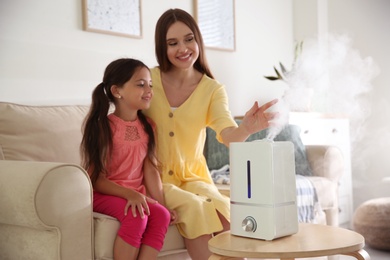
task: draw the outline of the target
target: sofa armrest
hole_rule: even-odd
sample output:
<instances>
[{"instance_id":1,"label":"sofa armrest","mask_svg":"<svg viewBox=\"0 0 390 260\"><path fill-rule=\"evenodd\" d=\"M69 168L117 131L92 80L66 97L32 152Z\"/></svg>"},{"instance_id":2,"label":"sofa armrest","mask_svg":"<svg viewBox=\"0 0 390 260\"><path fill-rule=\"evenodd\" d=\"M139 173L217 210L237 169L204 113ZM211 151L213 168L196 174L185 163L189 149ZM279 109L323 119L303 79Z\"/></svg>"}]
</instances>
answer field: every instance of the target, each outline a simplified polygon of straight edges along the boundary
<instances>
[{"instance_id":1,"label":"sofa armrest","mask_svg":"<svg viewBox=\"0 0 390 260\"><path fill-rule=\"evenodd\" d=\"M92 187L87 174L83 169L75 165L68 164L25 161L9 161L5 160L0 162L0 259L7 259L93 259L93 229L92 206Z\"/></svg>"},{"instance_id":2,"label":"sofa armrest","mask_svg":"<svg viewBox=\"0 0 390 260\"><path fill-rule=\"evenodd\" d=\"M339 181L343 174L344 170L344 163L343 156L341 151L338 147L334 146L324 145L306 145L306 150L307 158L313 172L313 176L324 177L336 183Z\"/></svg>"},{"instance_id":3,"label":"sofa armrest","mask_svg":"<svg viewBox=\"0 0 390 260\"><path fill-rule=\"evenodd\" d=\"M327 225L335 226L339 226L338 189L338 183L344 172L344 162L341 150L337 146L321 145L307 145L306 150L307 158L312 169L313 175L308 177L313 184L317 192L320 204L325 213Z\"/></svg>"}]
</instances>

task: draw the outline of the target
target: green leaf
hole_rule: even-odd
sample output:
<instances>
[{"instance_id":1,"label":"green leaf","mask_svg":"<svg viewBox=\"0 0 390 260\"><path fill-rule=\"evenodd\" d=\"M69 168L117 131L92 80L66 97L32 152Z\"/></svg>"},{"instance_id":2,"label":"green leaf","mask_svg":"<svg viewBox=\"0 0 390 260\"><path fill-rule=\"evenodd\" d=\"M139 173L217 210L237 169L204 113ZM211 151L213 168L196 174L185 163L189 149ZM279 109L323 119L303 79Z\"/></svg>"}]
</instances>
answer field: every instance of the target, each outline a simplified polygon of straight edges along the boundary
<instances>
[{"instance_id":1,"label":"green leaf","mask_svg":"<svg viewBox=\"0 0 390 260\"><path fill-rule=\"evenodd\" d=\"M283 78L277 69L274 67L274 69L279 79L283 79Z\"/></svg>"},{"instance_id":2,"label":"green leaf","mask_svg":"<svg viewBox=\"0 0 390 260\"><path fill-rule=\"evenodd\" d=\"M280 61L279 63L280 67L283 74L284 75L288 74L287 73L287 70L286 69Z\"/></svg>"},{"instance_id":3,"label":"green leaf","mask_svg":"<svg viewBox=\"0 0 390 260\"><path fill-rule=\"evenodd\" d=\"M297 43L296 42L295 49L294 62L295 64L295 62L300 54L301 54L303 46L303 40L301 41Z\"/></svg>"},{"instance_id":4,"label":"green leaf","mask_svg":"<svg viewBox=\"0 0 390 260\"><path fill-rule=\"evenodd\" d=\"M272 76L264 76L265 78L272 81L279 80L280 80L280 78Z\"/></svg>"}]
</instances>

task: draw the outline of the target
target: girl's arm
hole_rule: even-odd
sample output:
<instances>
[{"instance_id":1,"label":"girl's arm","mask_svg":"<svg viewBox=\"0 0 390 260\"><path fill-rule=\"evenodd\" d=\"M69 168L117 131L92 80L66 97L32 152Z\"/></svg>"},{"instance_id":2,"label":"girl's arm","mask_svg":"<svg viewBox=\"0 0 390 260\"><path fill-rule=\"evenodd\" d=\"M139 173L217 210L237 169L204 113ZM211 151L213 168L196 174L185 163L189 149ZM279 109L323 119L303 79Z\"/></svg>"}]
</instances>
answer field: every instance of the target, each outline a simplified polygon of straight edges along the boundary
<instances>
[{"instance_id":1,"label":"girl's arm","mask_svg":"<svg viewBox=\"0 0 390 260\"><path fill-rule=\"evenodd\" d=\"M147 201L155 203L155 201L136 191L119 185L109 180L104 176L101 173L94 185L94 190L98 192L103 194L110 195L123 198L127 200L127 203L124 210L124 214L127 215L129 207L131 207L132 214L135 218L137 215L137 210L143 219L145 212L148 216L150 213L149 208L147 204Z\"/></svg>"},{"instance_id":2,"label":"girl's arm","mask_svg":"<svg viewBox=\"0 0 390 260\"><path fill-rule=\"evenodd\" d=\"M170 211L171 217L171 223L169 224L173 224L177 223L178 219L177 213L173 210L171 210L167 207L166 207L161 178L160 173L148 158L146 158L144 162L144 182L148 192L151 197L156 200Z\"/></svg>"},{"instance_id":3,"label":"girl's arm","mask_svg":"<svg viewBox=\"0 0 390 260\"><path fill-rule=\"evenodd\" d=\"M151 197L156 200L161 204L165 206L165 200L163 192L163 188L160 173L154 166L150 160L149 158L145 158L143 167L144 175L144 182L148 192Z\"/></svg>"}]
</instances>

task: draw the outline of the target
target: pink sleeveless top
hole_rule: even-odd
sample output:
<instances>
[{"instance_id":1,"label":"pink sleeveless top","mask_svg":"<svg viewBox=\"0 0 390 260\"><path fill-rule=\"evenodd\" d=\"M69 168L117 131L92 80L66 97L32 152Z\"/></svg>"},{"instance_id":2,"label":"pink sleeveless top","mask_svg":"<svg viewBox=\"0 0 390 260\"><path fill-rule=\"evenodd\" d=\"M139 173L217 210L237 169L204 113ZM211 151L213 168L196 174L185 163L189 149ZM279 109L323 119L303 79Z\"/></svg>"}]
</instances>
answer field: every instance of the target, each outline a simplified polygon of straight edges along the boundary
<instances>
[{"instance_id":1,"label":"pink sleeveless top","mask_svg":"<svg viewBox=\"0 0 390 260\"><path fill-rule=\"evenodd\" d=\"M144 160L147 155L147 150L148 136L144 129L142 124L138 119L134 121L124 121L113 114L108 115L108 116L113 137L113 149L111 153L111 158L109 159L108 172L108 179L122 186L133 189L144 194L147 192L143 183L143 164Z\"/></svg>"}]
</instances>

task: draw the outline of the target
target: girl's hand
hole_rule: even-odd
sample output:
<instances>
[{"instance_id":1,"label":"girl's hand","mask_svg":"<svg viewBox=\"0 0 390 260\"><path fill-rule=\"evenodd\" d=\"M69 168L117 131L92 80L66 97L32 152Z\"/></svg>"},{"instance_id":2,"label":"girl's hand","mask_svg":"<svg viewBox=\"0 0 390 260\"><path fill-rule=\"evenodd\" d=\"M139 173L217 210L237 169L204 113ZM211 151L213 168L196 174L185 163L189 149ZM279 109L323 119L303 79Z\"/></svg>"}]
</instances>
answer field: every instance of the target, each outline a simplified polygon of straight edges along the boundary
<instances>
[{"instance_id":1,"label":"girl's hand","mask_svg":"<svg viewBox=\"0 0 390 260\"><path fill-rule=\"evenodd\" d=\"M131 210L133 217L137 217L137 210L143 220L144 217L146 212L146 215L150 215L150 211L147 202L152 203L156 203L158 202L140 193L133 190L129 190L129 195L127 199L127 203L125 207L125 211L124 214L127 215L129 209L131 206Z\"/></svg>"},{"instance_id":2,"label":"girl's hand","mask_svg":"<svg viewBox=\"0 0 390 260\"><path fill-rule=\"evenodd\" d=\"M174 210L169 210L171 218L170 225L173 225L178 223L178 216L176 211Z\"/></svg>"},{"instance_id":3,"label":"girl's hand","mask_svg":"<svg viewBox=\"0 0 390 260\"><path fill-rule=\"evenodd\" d=\"M255 103L249 111L247 111L245 115L241 124L246 130L249 134L252 134L260 131L264 129L269 127L271 125L270 121L277 117L278 113L276 112L267 112L268 109L276 103L279 101L276 99L266 103L260 107L258 106L258 102L256 101Z\"/></svg>"}]
</instances>

